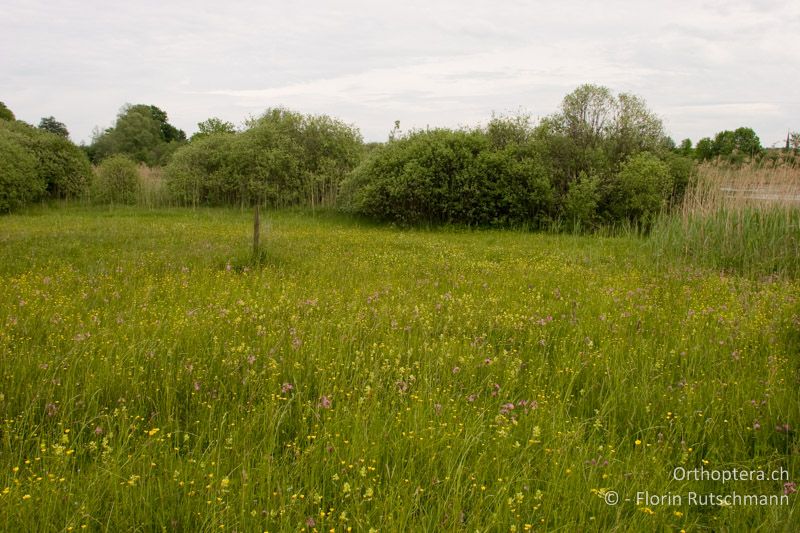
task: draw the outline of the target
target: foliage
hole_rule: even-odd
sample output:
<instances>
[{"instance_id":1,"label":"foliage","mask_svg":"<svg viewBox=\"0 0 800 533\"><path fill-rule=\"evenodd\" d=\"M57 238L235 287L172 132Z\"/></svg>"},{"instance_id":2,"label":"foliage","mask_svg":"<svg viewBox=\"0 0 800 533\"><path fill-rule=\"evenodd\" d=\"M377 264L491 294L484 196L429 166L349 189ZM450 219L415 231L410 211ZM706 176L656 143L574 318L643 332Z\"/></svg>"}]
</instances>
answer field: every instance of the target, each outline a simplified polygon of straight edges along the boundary
<instances>
[{"instance_id":1,"label":"foliage","mask_svg":"<svg viewBox=\"0 0 800 533\"><path fill-rule=\"evenodd\" d=\"M466 130L454 131L443 129L412 132L389 142L372 153L353 174L344 185L352 209L369 216L402 224L437 223L453 223L473 225L487 225L540 224L549 219L553 210L553 192L545 168L533 153L525 153L517 135L521 130L512 123L497 119L487 127L488 134L480 130Z\"/></svg>"},{"instance_id":2,"label":"foliage","mask_svg":"<svg viewBox=\"0 0 800 533\"><path fill-rule=\"evenodd\" d=\"M87 190L92 174L91 167L83 151L66 138L28 125L19 121L2 121L0 125L0 134L4 136L6 155L9 175L4 178L3 193L8 198L17 198L12 202L5 202L4 210L9 210L44 197L59 198L76 198L82 196ZM30 160L35 162L31 169L28 164Z\"/></svg>"},{"instance_id":3,"label":"foliage","mask_svg":"<svg viewBox=\"0 0 800 533\"><path fill-rule=\"evenodd\" d=\"M96 180L94 185L93 198L96 202L116 204L134 204L137 199L140 187L140 182L137 164L127 156L120 154L116 154L105 159L98 165Z\"/></svg>"},{"instance_id":4,"label":"foliage","mask_svg":"<svg viewBox=\"0 0 800 533\"><path fill-rule=\"evenodd\" d=\"M732 130L726 130L718 132L713 139L704 138L699 141L694 153L699 161L704 161L719 157L723 157L732 162L743 162L745 156L752 158L763 152L760 140L752 128L742 127Z\"/></svg>"},{"instance_id":5,"label":"foliage","mask_svg":"<svg viewBox=\"0 0 800 533\"><path fill-rule=\"evenodd\" d=\"M247 205L257 203L268 205L331 205L335 203L340 181L360 160L363 148L360 135L356 129L328 116L304 115L284 109L269 109L262 116L249 120L243 133L204 135L177 151L166 170L167 184L177 200L181 203L218 205L231 204Z\"/></svg>"},{"instance_id":6,"label":"foliage","mask_svg":"<svg viewBox=\"0 0 800 533\"><path fill-rule=\"evenodd\" d=\"M155 106L142 104L134 105L126 104L118 115L114 126L103 131L96 131L89 149L90 156L95 163L114 154L124 154L136 161L152 166L164 165L172 154L186 139L185 133L168 123L167 113Z\"/></svg>"},{"instance_id":7,"label":"foliage","mask_svg":"<svg viewBox=\"0 0 800 533\"><path fill-rule=\"evenodd\" d=\"M598 220L598 206L602 198L600 177L588 175L582 171L577 178L570 183L563 202L563 214L567 221L579 229L593 227Z\"/></svg>"},{"instance_id":8,"label":"foliage","mask_svg":"<svg viewBox=\"0 0 800 533\"><path fill-rule=\"evenodd\" d=\"M585 84L564 98L561 112L533 125L528 115L494 117L484 129L454 131L441 129L395 136L385 145L373 151L343 185L348 208L365 215L402 224L447 223L474 225L524 225L530 227L546 227L559 218L575 226L591 228L602 222L613 223L623 221L648 223L668 201L678 202L693 173L694 164L691 159L674 152L659 119L647 109L642 99L628 94L613 95L608 88Z\"/></svg>"},{"instance_id":9,"label":"foliage","mask_svg":"<svg viewBox=\"0 0 800 533\"><path fill-rule=\"evenodd\" d=\"M13 112L7 107L5 103L0 102L0 120L9 121L16 121L15 116Z\"/></svg>"},{"instance_id":10,"label":"foliage","mask_svg":"<svg viewBox=\"0 0 800 533\"><path fill-rule=\"evenodd\" d=\"M0 127L0 213L4 213L14 210L43 196L46 189L46 183L38 174L36 170L36 158L33 152L27 149L15 133L5 128Z\"/></svg>"},{"instance_id":11,"label":"foliage","mask_svg":"<svg viewBox=\"0 0 800 533\"><path fill-rule=\"evenodd\" d=\"M65 138L69 138L69 133L65 124L57 120L52 116L48 117L41 118L38 128L42 130L47 131L54 134Z\"/></svg>"},{"instance_id":12,"label":"foliage","mask_svg":"<svg viewBox=\"0 0 800 533\"><path fill-rule=\"evenodd\" d=\"M672 192L673 179L668 165L653 155L645 152L633 156L626 161L610 186L607 209L616 221L623 221L640 222L646 225L652 222L658 214L666 208L668 200Z\"/></svg>"},{"instance_id":13,"label":"foliage","mask_svg":"<svg viewBox=\"0 0 800 533\"><path fill-rule=\"evenodd\" d=\"M191 136L191 141L199 140L210 135L227 134L232 134L236 132L235 126L230 122L224 121L216 117L212 117L202 122L198 123L198 131Z\"/></svg>"}]
</instances>

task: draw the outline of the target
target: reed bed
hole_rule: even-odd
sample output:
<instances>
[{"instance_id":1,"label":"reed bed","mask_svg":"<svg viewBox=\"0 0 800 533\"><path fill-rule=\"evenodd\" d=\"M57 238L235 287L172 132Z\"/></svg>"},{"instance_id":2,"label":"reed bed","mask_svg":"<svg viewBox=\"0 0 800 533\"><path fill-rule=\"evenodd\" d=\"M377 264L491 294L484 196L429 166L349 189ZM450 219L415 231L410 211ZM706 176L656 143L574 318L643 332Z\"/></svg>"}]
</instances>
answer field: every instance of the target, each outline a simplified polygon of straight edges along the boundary
<instances>
[{"instance_id":1,"label":"reed bed","mask_svg":"<svg viewBox=\"0 0 800 533\"><path fill-rule=\"evenodd\" d=\"M656 224L651 235L651 243L660 255L687 259L710 267L752 276L774 275L796 277L800 270L800 169L787 166L771 168L750 164L738 168L719 164L703 164L698 167L697 178L689 188L681 206L673 213L663 216Z\"/></svg>"}]
</instances>

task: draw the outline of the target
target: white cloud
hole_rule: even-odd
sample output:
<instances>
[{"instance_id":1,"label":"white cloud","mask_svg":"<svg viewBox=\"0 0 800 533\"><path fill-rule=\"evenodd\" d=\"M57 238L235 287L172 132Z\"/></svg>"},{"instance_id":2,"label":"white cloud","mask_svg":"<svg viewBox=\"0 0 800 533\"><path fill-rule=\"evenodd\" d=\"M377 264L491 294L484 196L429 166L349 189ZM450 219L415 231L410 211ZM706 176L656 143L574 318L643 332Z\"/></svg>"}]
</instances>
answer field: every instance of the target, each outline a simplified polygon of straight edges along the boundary
<instances>
[{"instance_id":1,"label":"white cloud","mask_svg":"<svg viewBox=\"0 0 800 533\"><path fill-rule=\"evenodd\" d=\"M285 105L304 112L329 113L359 126L369 140L382 140L397 118L407 127L454 126L487 120L492 111L502 112L523 107L540 116L555 111L561 98L580 83L591 82L642 95L676 138L705 136L740 125L752 126L764 139L785 135L786 128L800 129L798 98L800 50L800 4L772 1L742 1L645 3L610 0L599 4L566 0L558 3L411 0L405 3L357 0L253 3L236 0L225 2L58 2L6 0L0 26L0 96L19 117L32 123L49 114L67 123L75 138L87 140L93 125L108 126L124 102L155 104L167 111L173 123L191 132L199 121L214 115L237 123L269 106Z\"/></svg>"}]
</instances>

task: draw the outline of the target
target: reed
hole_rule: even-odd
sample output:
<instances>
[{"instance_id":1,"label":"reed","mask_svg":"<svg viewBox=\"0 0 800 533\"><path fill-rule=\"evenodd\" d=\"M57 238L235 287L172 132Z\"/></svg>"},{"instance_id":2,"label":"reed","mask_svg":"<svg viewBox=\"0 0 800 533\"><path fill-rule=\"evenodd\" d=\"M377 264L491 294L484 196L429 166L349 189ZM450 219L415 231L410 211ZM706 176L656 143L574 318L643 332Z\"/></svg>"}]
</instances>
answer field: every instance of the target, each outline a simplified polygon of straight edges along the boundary
<instances>
[{"instance_id":1,"label":"reed","mask_svg":"<svg viewBox=\"0 0 800 533\"><path fill-rule=\"evenodd\" d=\"M667 257L677 257L722 270L752 276L775 275L795 277L800 273L800 170L787 165L769 168L754 164L745 165L738 168L721 164L704 164L699 166L697 178L688 189L683 202L677 210L661 217L653 229L650 241L657 254Z\"/></svg>"}]
</instances>

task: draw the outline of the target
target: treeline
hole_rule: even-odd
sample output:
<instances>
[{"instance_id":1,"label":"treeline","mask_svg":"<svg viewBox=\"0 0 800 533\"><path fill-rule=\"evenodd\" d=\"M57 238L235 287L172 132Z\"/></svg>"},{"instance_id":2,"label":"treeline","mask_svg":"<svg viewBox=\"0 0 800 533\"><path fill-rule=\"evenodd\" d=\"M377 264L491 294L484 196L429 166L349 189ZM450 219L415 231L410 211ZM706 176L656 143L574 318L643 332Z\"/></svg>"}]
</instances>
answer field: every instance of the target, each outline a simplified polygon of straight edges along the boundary
<instances>
[{"instance_id":1,"label":"treeline","mask_svg":"<svg viewBox=\"0 0 800 533\"><path fill-rule=\"evenodd\" d=\"M153 105L125 105L111 128L96 130L90 145L78 147L70 142L65 126L50 116L36 128L16 120L3 104L0 113L0 210L7 211L43 198L81 198L103 203L136 203L143 185L136 164L163 168L163 191L157 196L172 204L192 206L250 205L283 206L300 205L336 207L398 224L447 223L487 226L551 227L555 224L589 227L624 221L648 226L657 214L679 201L693 174L696 160L763 157L765 152L752 128L721 132L694 145L687 139L678 146L665 134L661 120L647 108L642 98L594 85L583 85L565 97L557 113L535 122L527 116L494 117L485 127L400 131L398 122L387 142L364 144L357 128L325 115L306 115L279 108L247 120L241 128L213 117L201 123L192 138L169 123L167 113Z\"/></svg>"}]
</instances>

